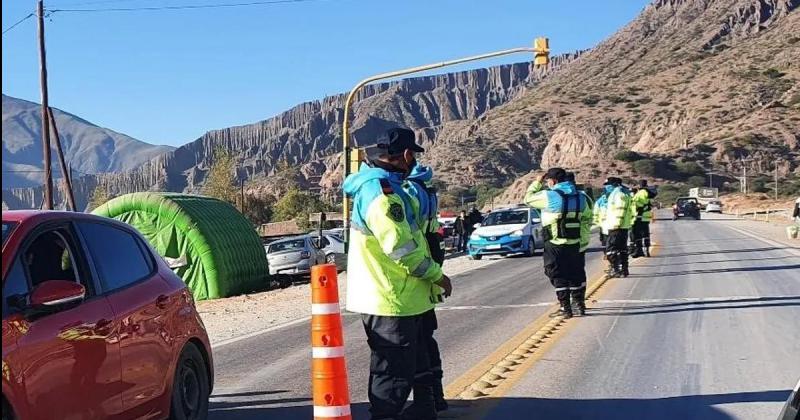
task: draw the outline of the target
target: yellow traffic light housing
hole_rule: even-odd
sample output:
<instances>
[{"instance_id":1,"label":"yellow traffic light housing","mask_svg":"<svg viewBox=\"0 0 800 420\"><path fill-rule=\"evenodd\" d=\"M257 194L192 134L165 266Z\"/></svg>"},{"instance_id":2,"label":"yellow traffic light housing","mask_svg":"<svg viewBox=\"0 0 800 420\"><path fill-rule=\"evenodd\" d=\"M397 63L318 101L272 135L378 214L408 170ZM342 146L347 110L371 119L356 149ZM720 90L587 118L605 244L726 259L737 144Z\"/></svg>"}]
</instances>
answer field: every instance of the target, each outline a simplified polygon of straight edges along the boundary
<instances>
[{"instance_id":1,"label":"yellow traffic light housing","mask_svg":"<svg viewBox=\"0 0 800 420\"><path fill-rule=\"evenodd\" d=\"M545 66L549 64L549 56L550 50L549 43L549 39L545 37L539 37L534 40L534 66Z\"/></svg>"},{"instance_id":2,"label":"yellow traffic light housing","mask_svg":"<svg viewBox=\"0 0 800 420\"><path fill-rule=\"evenodd\" d=\"M350 169L350 173L358 173L360 168L361 163L364 159L365 155L363 149L352 149L350 155L350 163L349 161Z\"/></svg>"}]
</instances>

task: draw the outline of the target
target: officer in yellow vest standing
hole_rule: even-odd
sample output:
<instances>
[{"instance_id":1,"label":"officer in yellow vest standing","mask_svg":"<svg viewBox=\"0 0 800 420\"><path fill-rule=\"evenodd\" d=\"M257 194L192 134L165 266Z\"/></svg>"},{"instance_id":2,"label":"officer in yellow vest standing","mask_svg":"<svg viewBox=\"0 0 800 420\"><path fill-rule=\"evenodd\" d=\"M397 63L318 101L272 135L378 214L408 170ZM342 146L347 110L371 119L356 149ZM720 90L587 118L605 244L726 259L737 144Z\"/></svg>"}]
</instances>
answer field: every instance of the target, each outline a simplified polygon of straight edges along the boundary
<instances>
[{"instance_id":1,"label":"officer in yellow vest standing","mask_svg":"<svg viewBox=\"0 0 800 420\"><path fill-rule=\"evenodd\" d=\"M633 222L633 216L634 210L630 190L622 184L622 180L617 177L609 177L605 183L607 194L607 201L603 224L603 229L608 232L606 247L606 255L611 265L612 272L611 277L625 277L629 276L628 234Z\"/></svg>"},{"instance_id":2,"label":"officer in yellow vest standing","mask_svg":"<svg viewBox=\"0 0 800 420\"><path fill-rule=\"evenodd\" d=\"M371 353L369 389L371 419L402 419L404 406L413 387L421 396L415 396L415 420L437 419L431 383L415 382L415 374L428 371L430 362L425 344L424 314L435 308L430 295L433 285L441 285L446 298L453 291L450 279L442 273L441 266L433 260L415 211L420 204L403 189L403 183L416 163L415 154L425 150L415 142L414 133L409 129L396 128L389 131L368 154L368 163L362 164L359 172L348 177L343 186L345 193L353 199L348 265L347 310L361 314Z\"/></svg>"},{"instance_id":3,"label":"officer in yellow vest standing","mask_svg":"<svg viewBox=\"0 0 800 420\"><path fill-rule=\"evenodd\" d=\"M590 228L593 217L592 209L585 194L581 194L573 183L569 182L566 171L561 168L551 168L528 188L524 202L529 206L540 210L545 240L543 259L545 273L555 288L557 298L561 308L554 316L573 317L573 312L571 302L575 304L579 315L585 315L585 300L586 282L585 263L583 244L588 244Z\"/></svg>"},{"instance_id":4,"label":"officer in yellow vest standing","mask_svg":"<svg viewBox=\"0 0 800 420\"><path fill-rule=\"evenodd\" d=\"M631 234L634 250L631 257L636 258L644 256L650 257L650 224L652 217L651 192L648 187L647 180L640 180L639 187L632 199L635 210L635 219L633 223Z\"/></svg>"}]
</instances>

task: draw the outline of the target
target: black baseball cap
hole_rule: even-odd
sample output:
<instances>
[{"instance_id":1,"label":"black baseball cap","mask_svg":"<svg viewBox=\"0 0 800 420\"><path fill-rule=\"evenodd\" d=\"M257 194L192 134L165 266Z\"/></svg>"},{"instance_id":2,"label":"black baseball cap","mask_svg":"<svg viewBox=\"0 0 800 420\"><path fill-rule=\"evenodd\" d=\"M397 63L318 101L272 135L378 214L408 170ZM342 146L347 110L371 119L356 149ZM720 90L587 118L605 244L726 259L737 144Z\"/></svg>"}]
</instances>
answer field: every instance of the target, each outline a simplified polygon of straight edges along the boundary
<instances>
[{"instance_id":1,"label":"black baseball cap","mask_svg":"<svg viewBox=\"0 0 800 420\"><path fill-rule=\"evenodd\" d=\"M558 182L564 182L567 177L567 172L562 168L551 168L544 175L543 179L552 179Z\"/></svg>"},{"instance_id":2,"label":"black baseball cap","mask_svg":"<svg viewBox=\"0 0 800 420\"><path fill-rule=\"evenodd\" d=\"M397 155L401 154L406 150L411 150L420 153L425 152L424 148L416 144L415 134L411 129L397 127L389 129L383 135L379 137L377 146L382 149L386 150L389 155Z\"/></svg>"},{"instance_id":3,"label":"black baseball cap","mask_svg":"<svg viewBox=\"0 0 800 420\"><path fill-rule=\"evenodd\" d=\"M605 185L620 185L623 183L621 178L617 177L608 177L604 184Z\"/></svg>"}]
</instances>

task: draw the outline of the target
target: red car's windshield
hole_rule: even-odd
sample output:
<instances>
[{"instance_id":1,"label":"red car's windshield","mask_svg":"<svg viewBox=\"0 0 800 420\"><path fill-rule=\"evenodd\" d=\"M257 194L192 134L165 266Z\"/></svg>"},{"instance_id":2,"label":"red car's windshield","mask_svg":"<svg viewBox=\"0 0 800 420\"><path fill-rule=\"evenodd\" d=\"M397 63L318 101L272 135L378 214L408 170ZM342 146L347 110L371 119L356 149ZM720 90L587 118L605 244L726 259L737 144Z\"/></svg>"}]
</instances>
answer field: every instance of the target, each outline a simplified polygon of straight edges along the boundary
<instances>
[{"instance_id":1,"label":"red car's windshield","mask_svg":"<svg viewBox=\"0 0 800 420\"><path fill-rule=\"evenodd\" d=\"M2 225L2 244L5 245L5 243L11 232L15 229L18 224L19 223L13 222L3 222Z\"/></svg>"}]
</instances>

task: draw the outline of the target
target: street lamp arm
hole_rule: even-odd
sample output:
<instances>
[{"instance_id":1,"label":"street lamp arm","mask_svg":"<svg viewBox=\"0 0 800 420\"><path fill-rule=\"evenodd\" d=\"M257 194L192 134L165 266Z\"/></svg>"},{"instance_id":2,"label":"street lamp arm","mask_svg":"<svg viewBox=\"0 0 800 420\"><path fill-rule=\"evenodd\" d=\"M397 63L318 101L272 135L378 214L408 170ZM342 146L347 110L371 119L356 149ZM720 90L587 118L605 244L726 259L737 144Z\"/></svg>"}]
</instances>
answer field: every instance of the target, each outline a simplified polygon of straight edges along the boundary
<instances>
[{"instance_id":1,"label":"street lamp arm","mask_svg":"<svg viewBox=\"0 0 800 420\"><path fill-rule=\"evenodd\" d=\"M349 174L350 156L351 148L349 135L350 127L350 110L355 97L360 89L366 85L374 82L406 75L445 67L469 62L518 53L526 52L543 53L543 50L532 47L521 47L477 55L446 61L440 62L389 72L379 74L363 79L349 92L344 105L344 111L342 132L343 136L343 144L344 174L345 178ZM343 202L344 226L348 229L349 200L345 195ZM345 229L345 236L347 239L347 229Z\"/></svg>"}]
</instances>

